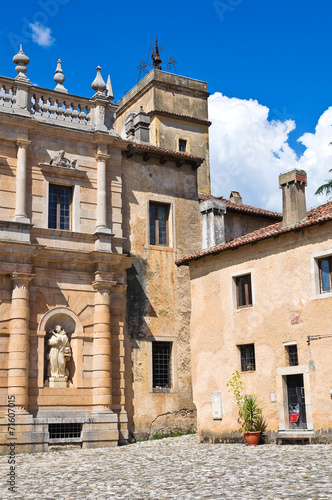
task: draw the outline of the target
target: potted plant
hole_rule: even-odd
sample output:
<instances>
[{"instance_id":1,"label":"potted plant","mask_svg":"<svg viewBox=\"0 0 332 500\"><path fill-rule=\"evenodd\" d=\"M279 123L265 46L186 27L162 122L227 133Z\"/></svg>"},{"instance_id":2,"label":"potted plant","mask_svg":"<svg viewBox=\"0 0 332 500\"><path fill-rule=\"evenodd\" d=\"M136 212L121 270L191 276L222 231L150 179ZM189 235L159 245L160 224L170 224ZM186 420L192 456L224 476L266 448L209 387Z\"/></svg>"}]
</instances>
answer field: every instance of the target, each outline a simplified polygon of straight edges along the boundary
<instances>
[{"instance_id":1,"label":"potted plant","mask_svg":"<svg viewBox=\"0 0 332 500\"><path fill-rule=\"evenodd\" d=\"M229 388L229 392L233 392L234 399L238 407L239 413L238 421L240 425L241 430L244 434L245 439L249 446L254 446L258 444L261 434L266 429L266 423L262 414L262 410L259 405L256 396L250 394L248 395L242 395L243 385L238 371L235 371L227 384Z\"/></svg>"}]
</instances>

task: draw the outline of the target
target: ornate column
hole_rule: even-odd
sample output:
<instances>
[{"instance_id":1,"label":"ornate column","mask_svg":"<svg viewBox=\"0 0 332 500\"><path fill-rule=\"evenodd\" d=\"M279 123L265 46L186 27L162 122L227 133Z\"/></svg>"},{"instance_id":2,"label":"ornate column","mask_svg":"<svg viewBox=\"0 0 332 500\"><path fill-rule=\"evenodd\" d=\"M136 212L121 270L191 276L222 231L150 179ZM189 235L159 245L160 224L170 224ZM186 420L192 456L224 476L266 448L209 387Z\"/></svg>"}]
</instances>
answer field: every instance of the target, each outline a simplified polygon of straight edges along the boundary
<instances>
[{"instance_id":1,"label":"ornate column","mask_svg":"<svg viewBox=\"0 0 332 500\"><path fill-rule=\"evenodd\" d=\"M104 278L99 272L95 272L95 280L92 284L95 290L94 311L94 328L93 351L93 405L95 411L106 410L111 410L112 398L111 361L111 322L110 307L111 289L117 282Z\"/></svg>"},{"instance_id":2,"label":"ornate column","mask_svg":"<svg viewBox=\"0 0 332 500\"><path fill-rule=\"evenodd\" d=\"M27 149L31 141L25 140L18 140L16 143L18 148L17 155L16 185L16 196L15 217L15 221L28 223L31 221L27 218L26 201L26 195L27 173Z\"/></svg>"},{"instance_id":3,"label":"ornate column","mask_svg":"<svg viewBox=\"0 0 332 500\"><path fill-rule=\"evenodd\" d=\"M29 317L30 313L29 306L29 281L34 278L34 275L26 273L18 273L14 272L11 276L13 284L12 297L10 315L10 334L8 364L8 395L15 395L15 400L16 406L22 410L27 410L28 404L28 379L29 357Z\"/></svg>"},{"instance_id":4,"label":"ornate column","mask_svg":"<svg viewBox=\"0 0 332 500\"><path fill-rule=\"evenodd\" d=\"M107 226L107 201L106 178L106 162L109 156L98 149L96 154L97 168L97 207L96 228L96 232L110 232Z\"/></svg>"}]
</instances>

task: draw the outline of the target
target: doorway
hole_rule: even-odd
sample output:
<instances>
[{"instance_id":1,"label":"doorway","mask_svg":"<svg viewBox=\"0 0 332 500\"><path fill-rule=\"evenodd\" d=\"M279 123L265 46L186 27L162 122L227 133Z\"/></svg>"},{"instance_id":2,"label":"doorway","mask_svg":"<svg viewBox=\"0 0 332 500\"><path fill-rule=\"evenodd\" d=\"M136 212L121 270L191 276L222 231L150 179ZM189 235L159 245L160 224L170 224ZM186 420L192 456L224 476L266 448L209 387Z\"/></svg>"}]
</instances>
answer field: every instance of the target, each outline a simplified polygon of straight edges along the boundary
<instances>
[{"instance_id":1,"label":"doorway","mask_svg":"<svg viewBox=\"0 0 332 500\"><path fill-rule=\"evenodd\" d=\"M287 386L288 402L289 424L289 429L307 429L306 407L305 402L305 395L303 378L303 374L298 374L294 375L287 375Z\"/></svg>"}]
</instances>

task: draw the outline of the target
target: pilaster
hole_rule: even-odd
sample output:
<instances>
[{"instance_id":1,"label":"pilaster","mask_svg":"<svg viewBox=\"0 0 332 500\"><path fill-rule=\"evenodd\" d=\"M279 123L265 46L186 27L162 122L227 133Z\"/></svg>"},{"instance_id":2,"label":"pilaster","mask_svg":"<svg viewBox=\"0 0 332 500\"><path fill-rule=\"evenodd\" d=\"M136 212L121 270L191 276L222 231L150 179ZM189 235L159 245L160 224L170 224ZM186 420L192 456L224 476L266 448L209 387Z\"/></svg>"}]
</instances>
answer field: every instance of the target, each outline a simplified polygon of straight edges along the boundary
<instances>
[{"instance_id":1,"label":"pilaster","mask_svg":"<svg viewBox=\"0 0 332 500\"><path fill-rule=\"evenodd\" d=\"M17 159L16 182L16 194L15 215L14 220L18 222L29 223L31 222L27 216L26 200L27 196L27 149L32 141L24 140L16 140L17 148Z\"/></svg>"},{"instance_id":2,"label":"pilaster","mask_svg":"<svg viewBox=\"0 0 332 500\"><path fill-rule=\"evenodd\" d=\"M10 335L8 365L8 395L15 396L15 402L17 411L26 411L28 406L28 380L29 358L29 282L34 278L33 274L13 272L11 276L13 285L10 315Z\"/></svg>"}]
</instances>

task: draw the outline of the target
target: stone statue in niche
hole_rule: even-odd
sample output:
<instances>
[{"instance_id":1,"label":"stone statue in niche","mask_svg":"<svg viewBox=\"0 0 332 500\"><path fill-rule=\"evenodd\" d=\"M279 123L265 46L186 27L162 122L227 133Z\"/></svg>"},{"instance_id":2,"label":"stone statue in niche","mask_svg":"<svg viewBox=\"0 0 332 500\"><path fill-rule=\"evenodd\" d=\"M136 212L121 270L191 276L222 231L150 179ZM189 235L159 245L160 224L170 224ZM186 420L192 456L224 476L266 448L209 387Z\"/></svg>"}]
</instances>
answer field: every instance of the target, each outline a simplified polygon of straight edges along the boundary
<instances>
[{"instance_id":1,"label":"stone statue in niche","mask_svg":"<svg viewBox=\"0 0 332 500\"><path fill-rule=\"evenodd\" d=\"M66 387L68 378L68 370L66 370L66 364L69 360L71 356L71 350L68 337L64 329L59 325L49 332L50 336L47 343L50 348L47 357L49 365L49 387Z\"/></svg>"},{"instance_id":2,"label":"stone statue in niche","mask_svg":"<svg viewBox=\"0 0 332 500\"><path fill-rule=\"evenodd\" d=\"M55 156L52 160L51 158L50 164L56 166L61 166L69 168L76 168L76 166L77 160L74 158L70 160L67 158L65 158L65 152L64 150L60 150L58 156Z\"/></svg>"}]
</instances>

